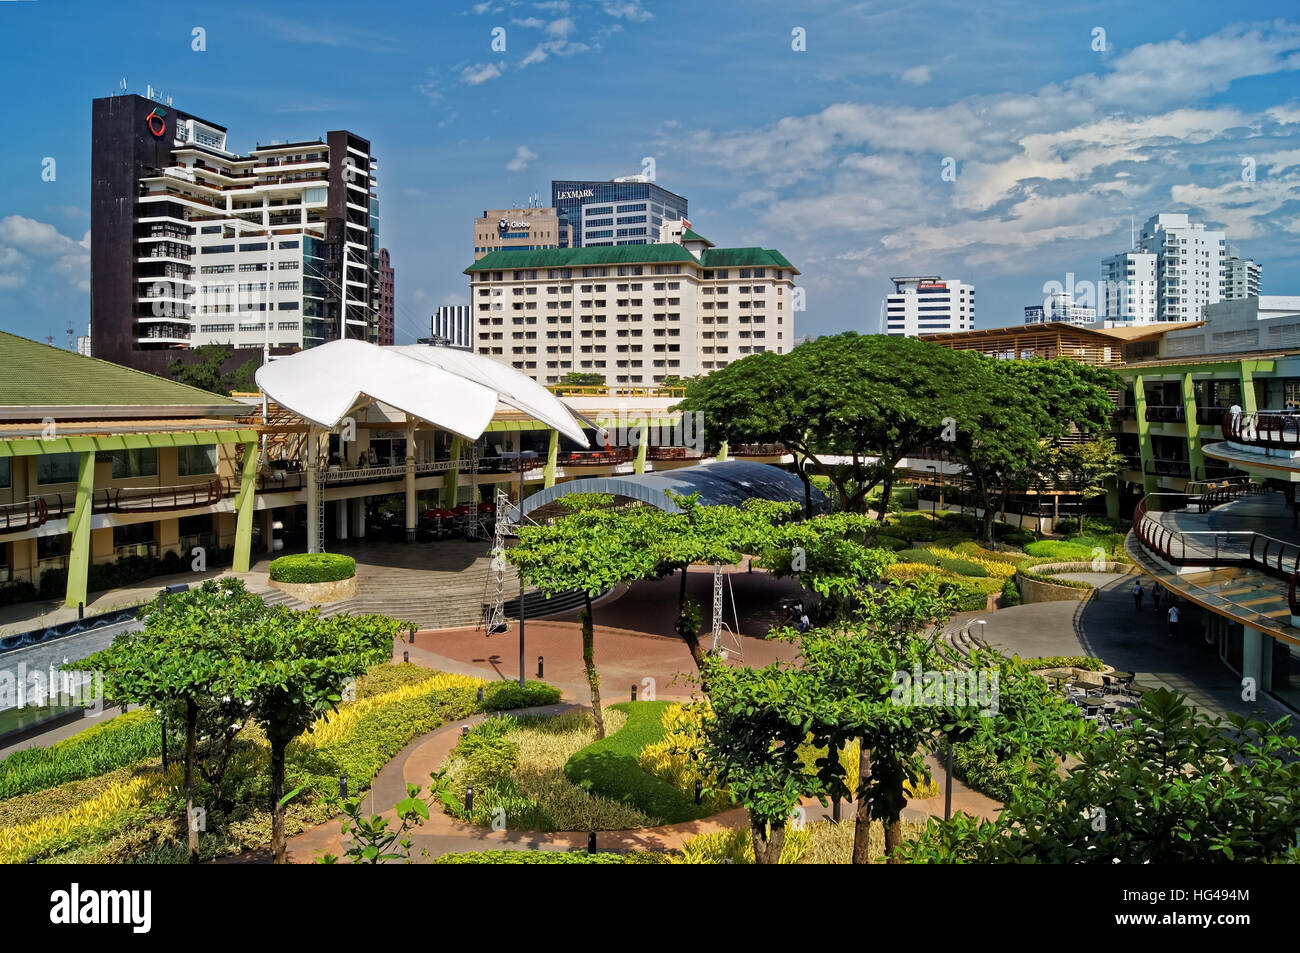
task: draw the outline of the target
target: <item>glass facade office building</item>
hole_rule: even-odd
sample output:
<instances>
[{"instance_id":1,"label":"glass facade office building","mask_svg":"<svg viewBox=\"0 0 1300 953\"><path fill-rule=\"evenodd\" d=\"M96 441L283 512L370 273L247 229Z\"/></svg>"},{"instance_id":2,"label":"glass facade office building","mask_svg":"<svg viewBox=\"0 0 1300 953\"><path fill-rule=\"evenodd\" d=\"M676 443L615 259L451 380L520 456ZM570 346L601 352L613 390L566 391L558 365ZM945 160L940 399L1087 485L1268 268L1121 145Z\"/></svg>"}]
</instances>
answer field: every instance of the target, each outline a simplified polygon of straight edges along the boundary
<instances>
[{"instance_id":1,"label":"glass facade office building","mask_svg":"<svg viewBox=\"0 0 1300 953\"><path fill-rule=\"evenodd\" d=\"M660 225L666 220L674 220L688 217L687 199L649 181L609 181L553 180L552 185L552 205L556 210L561 228L561 247L570 247L564 244L565 224L571 227L572 247L585 247L648 244L658 241Z\"/></svg>"}]
</instances>

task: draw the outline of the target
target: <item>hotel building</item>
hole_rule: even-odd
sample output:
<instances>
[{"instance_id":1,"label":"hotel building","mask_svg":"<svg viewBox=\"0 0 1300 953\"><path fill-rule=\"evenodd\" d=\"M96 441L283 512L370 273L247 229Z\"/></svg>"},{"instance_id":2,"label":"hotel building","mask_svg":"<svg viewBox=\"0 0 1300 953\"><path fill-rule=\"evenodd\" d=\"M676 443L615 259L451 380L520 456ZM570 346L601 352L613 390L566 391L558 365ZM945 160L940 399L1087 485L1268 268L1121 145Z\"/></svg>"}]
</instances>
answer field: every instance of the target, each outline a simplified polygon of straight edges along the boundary
<instances>
[{"instance_id":1,"label":"hotel building","mask_svg":"<svg viewBox=\"0 0 1300 953\"><path fill-rule=\"evenodd\" d=\"M1102 319L1115 324L1138 325L1156 322L1157 308L1156 277L1157 271L1157 255L1145 252L1129 251L1104 259L1102 263L1102 287L1101 291Z\"/></svg>"},{"instance_id":2,"label":"hotel building","mask_svg":"<svg viewBox=\"0 0 1300 953\"><path fill-rule=\"evenodd\" d=\"M789 351L793 343L792 296L797 269L778 251L759 248L721 248L687 228L679 242L490 253L465 270L469 276L476 352L522 371L544 385L557 383L570 372L603 374L610 386L652 387L670 376L693 376L715 370L752 353Z\"/></svg>"},{"instance_id":3,"label":"hotel building","mask_svg":"<svg viewBox=\"0 0 1300 953\"><path fill-rule=\"evenodd\" d=\"M329 132L323 140L259 146L244 156L228 148L226 128L139 95L123 95L94 100L92 113L91 330L94 354L108 360L160 374L178 350L218 343L259 354L266 343L276 350L304 348L338 338L379 339L376 163L367 140L346 131Z\"/></svg>"},{"instance_id":4,"label":"hotel building","mask_svg":"<svg viewBox=\"0 0 1300 953\"><path fill-rule=\"evenodd\" d=\"M687 199L652 182L646 176L632 176L606 181L576 180L556 180L552 182L552 201L561 229L568 228L568 232L561 232L561 247L590 247L647 244L656 242L663 222L688 218Z\"/></svg>"},{"instance_id":5,"label":"hotel building","mask_svg":"<svg viewBox=\"0 0 1300 953\"><path fill-rule=\"evenodd\" d=\"M1223 295L1224 300L1234 300L1260 296L1262 266L1250 259L1242 257L1235 246L1227 245L1227 256L1224 260Z\"/></svg>"},{"instance_id":6,"label":"hotel building","mask_svg":"<svg viewBox=\"0 0 1300 953\"><path fill-rule=\"evenodd\" d=\"M923 334L972 330L974 326L974 286L955 280L946 280L935 276L931 277L892 277L896 290L886 298L886 330L889 335L914 337Z\"/></svg>"}]
</instances>

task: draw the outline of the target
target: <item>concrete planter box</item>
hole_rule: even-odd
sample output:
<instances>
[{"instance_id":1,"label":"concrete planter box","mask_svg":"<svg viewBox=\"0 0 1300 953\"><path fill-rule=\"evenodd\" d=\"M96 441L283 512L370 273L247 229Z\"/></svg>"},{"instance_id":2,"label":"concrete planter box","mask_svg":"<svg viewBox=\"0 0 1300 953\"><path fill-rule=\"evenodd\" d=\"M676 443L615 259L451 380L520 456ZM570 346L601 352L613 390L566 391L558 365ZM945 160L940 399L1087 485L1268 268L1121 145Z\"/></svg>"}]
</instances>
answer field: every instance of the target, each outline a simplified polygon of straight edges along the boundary
<instances>
[{"instance_id":1,"label":"concrete planter box","mask_svg":"<svg viewBox=\"0 0 1300 953\"><path fill-rule=\"evenodd\" d=\"M1028 578L1018 571L1015 577L1024 604L1029 604L1054 601L1088 601L1095 597L1096 589L1054 584L1042 580ZM1044 575L1073 572L1092 572L1130 574L1138 571L1132 564L1107 561L1097 566L1090 561L1041 564L1031 568L1034 573Z\"/></svg>"},{"instance_id":2,"label":"concrete planter box","mask_svg":"<svg viewBox=\"0 0 1300 953\"><path fill-rule=\"evenodd\" d=\"M328 582L312 583L291 583L274 580L269 580L270 586L280 590L298 601L311 605L318 605L336 602L354 597L357 593L357 579L355 575L346 579Z\"/></svg>"}]
</instances>

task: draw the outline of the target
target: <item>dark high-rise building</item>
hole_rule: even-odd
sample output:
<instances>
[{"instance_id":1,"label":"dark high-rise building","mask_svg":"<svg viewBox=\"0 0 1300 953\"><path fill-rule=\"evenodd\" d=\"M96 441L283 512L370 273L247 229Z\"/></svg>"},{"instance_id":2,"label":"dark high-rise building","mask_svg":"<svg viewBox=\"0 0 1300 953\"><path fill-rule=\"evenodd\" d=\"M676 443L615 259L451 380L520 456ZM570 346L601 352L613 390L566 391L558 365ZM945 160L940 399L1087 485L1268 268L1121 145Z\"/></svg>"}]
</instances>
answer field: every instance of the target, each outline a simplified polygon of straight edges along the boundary
<instances>
[{"instance_id":1,"label":"dark high-rise building","mask_svg":"<svg viewBox=\"0 0 1300 953\"><path fill-rule=\"evenodd\" d=\"M395 273L391 266L389 253L386 248L380 248L378 259L378 290L379 332L378 344L392 346L395 342Z\"/></svg>"},{"instance_id":2,"label":"dark high-rise building","mask_svg":"<svg viewBox=\"0 0 1300 953\"><path fill-rule=\"evenodd\" d=\"M341 337L379 340L375 179L369 141L345 131L328 132L326 139L260 146L243 155L228 148L226 128L143 96L125 95L94 100L92 109L91 334L95 356L156 373L165 373L167 362L202 344L232 344L239 364L268 347L274 352L308 347Z\"/></svg>"},{"instance_id":3,"label":"dark high-rise building","mask_svg":"<svg viewBox=\"0 0 1300 953\"><path fill-rule=\"evenodd\" d=\"M659 241L660 226L664 221L688 218L687 199L669 191L640 175L607 181L573 180L553 180L552 185L552 205L557 213L561 247L582 247L649 244Z\"/></svg>"}]
</instances>

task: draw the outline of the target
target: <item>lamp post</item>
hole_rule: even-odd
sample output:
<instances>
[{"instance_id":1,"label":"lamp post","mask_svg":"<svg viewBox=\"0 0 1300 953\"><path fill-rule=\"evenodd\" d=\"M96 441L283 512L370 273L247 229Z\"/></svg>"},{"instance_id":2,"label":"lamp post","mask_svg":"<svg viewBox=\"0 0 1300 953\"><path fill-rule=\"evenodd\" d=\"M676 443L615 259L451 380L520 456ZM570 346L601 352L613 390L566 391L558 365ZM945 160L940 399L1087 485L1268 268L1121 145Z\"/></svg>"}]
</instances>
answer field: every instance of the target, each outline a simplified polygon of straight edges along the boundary
<instances>
[{"instance_id":1,"label":"lamp post","mask_svg":"<svg viewBox=\"0 0 1300 953\"><path fill-rule=\"evenodd\" d=\"M519 685L523 689L525 685L525 621L526 615L525 600L524 579L522 571L519 575ZM517 530L522 527L523 512L522 507L524 496L524 482L525 470L521 442L518 463L520 470L520 488L517 521ZM541 659L539 655L539 679L541 675Z\"/></svg>"},{"instance_id":2,"label":"lamp post","mask_svg":"<svg viewBox=\"0 0 1300 953\"><path fill-rule=\"evenodd\" d=\"M932 523L937 519L937 496L932 502ZM926 465L926 469L933 471L936 473L934 485L937 485L938 479L938 468L934 465Z\"/></svg>"}]
</instances>

